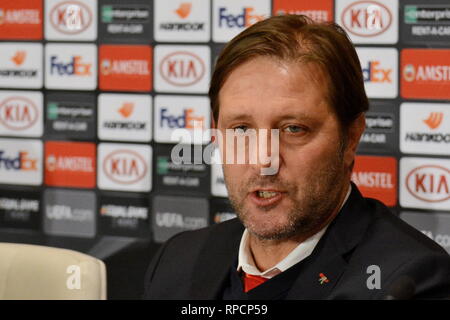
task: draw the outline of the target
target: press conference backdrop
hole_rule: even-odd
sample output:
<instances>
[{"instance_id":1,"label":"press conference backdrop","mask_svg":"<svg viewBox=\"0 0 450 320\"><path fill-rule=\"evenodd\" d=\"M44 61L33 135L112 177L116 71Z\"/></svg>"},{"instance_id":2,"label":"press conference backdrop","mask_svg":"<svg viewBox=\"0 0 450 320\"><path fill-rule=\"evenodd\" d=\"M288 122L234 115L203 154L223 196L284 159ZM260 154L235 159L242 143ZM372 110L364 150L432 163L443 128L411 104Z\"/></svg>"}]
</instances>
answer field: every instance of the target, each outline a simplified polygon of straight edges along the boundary
<instances>
[{"instance_id":1,"label":"press conference backdrop","mask_svg":"<svg viewBox=\"0 0 450 320\"><path fill-rule=\"evenodd\" d=\"M404 219L450 251L450 3L445 0L211 0L1 0L0 8L0 241L28 242L70 248L89 253L107 261L109 298L136 298L141 294L144 269L159 245L179 231L200 228L235 216L229 204L220 166L197 163L179 165L171 161L171 151L176 142L171 136L175 129L193 130L200 120L205 130L210 124L208 85L215 60L226 42L250 25L272 15L291 13L305 14L318 21L335 21L345 29L357 48L370 105L352 179L366 196L381 200ZM191 147L192 156L208 146L207 136L198 138Z\"/></svg>"}]
</instances>

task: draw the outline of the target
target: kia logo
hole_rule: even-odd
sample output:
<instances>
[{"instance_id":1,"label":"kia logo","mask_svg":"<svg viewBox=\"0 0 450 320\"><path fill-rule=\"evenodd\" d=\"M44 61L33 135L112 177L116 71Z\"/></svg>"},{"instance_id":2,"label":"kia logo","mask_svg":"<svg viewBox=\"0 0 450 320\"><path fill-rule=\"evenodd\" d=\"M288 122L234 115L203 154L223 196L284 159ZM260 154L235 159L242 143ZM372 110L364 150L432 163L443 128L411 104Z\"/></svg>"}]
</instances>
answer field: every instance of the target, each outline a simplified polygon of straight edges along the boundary
<instances>
[{"instance_id":1,"label":"kia logo","mask_svg":"<svg viewBox=\"0 0 450 320\"><path fill-rule=\"evenodd\" d=\"M163 59L160 64L160 73L164 80L173 85L178 86L187 86L195 84L203 78L206 70L205 65L201 58L192 53L184 51L176 52L170 54Z\"/></svg>"},{"instance_id":2,"label":"kia logo","mask_svg":"<svg viewBox=\"0 0 450 320\"><path fill-rule=\"evenodd\" d=\"M418 199L427 202L443 202L450 199L450 170L444 167L436 165L423 165L412 170L406 177L406 186L409 193Z\"/></svg>"},{"instance_id":3,"label":"kia logo","mask_svg":"<svg viewBox=\"0 0 450 320\"><path fill-rule=\"evenodd\" d=\"M147 164L143 157L134 151L128 150L118 150L113 152L106 156L103 162L103 170L107 177L114 182L119 184L123 184L127 185L135 183L144 178L146 174L148 169Z\"/></svg>"},{"instance_id":4,"label":"kia logo","mask_svg":"<svg viewBox=\"0 0 450 320\"><path fill-rule=\"evenodd\" d=\"M38 110L35 104L30 100L24 97L11 97L0 103L0 123L10 130L24 130L29 128L33 126L36 122L38 118Z\"/></svg>"},{"instance_id":5,"label":"kia logo","mask_svg":"<svg viewBox=\"0 0 450 320\"><path fill-rule=\"evenodd\" d=\"M392 22L392 14L388 8L384 5L375 1L358 1L353 3L344 9L341 16L341 20L345 28L351 33L357 36L366 37L371 37L379 35L386 31L390 26Z\"/></svg>"},{"instance_id":6,"label":"kia logo","mask_svg":"<svg viewBox=\"0 0 450 320\"><path fill-rule=\"evenodd\" d=\"M52 9L50 13L50 21L54 28L61 32L65 34L72 35L78 34L82 32L87 29L90 25L92 21L92 14L88 6L80 2L76 1L66 1L59 4Z\"/></svg>"}]
</instances>

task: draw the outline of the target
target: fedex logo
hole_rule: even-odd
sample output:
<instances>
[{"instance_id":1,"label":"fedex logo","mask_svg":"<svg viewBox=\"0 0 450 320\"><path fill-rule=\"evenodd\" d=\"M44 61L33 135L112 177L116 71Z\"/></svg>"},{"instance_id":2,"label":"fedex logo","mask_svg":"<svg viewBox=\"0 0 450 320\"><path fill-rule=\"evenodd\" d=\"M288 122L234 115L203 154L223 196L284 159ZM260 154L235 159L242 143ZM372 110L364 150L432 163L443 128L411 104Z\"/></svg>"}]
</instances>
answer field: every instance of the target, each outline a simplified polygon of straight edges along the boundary
<instances>
[{"instance_id":1,"label":"fedex logo","mask_svg":"<svg viewBox=\"0 0 450 320\"><path fill-rule=\"evenodd\" d=\"M74 45L70 44L48 43L45 48L45 88L50 89L88 90L95 90L97 87L97 46L94 44L80 44Z\"/></svg>"},{"instance_id":2,"label":"fedex logo","mask_svg":"<svg viewBox=\"0 0 450 320\"><path fill-rule=\"evenodd\" d=\"M38 171L37 164L37 159L29 156L27 151L19 151L16 157L9 157L6 155L4 150L0 150L0 169L12 170L17 171Z\"/></svg>"},{"instance_id":3,"label":"fedex logo","mask_svg":"<svg viewBox=\"0 0 450 320\"><path fill-rule=\"evenodd\" d=\"M385 83L385 82L390 83L392 82L392 76L391 78L392 69L387 68L387 69L382 68L381 66L381 62L377 60L371 60L373 61L368 61L366 67L362 69L364 80L364 82Z\"/></svg>"},{"instance_id":4,"label":"fedex logo","mask_svg":"<svg viewBox=\"0 0 450 320\"><path fill-rule=\"evenodd\" d=\"M253 7L244 7L240 14L234 15L228 11L228 8L224 7L219 7L219 27L224 27L233 28L235 27L240 28L244 28L264 19L264 16L256 14Z\"/></svg>"},{"instance_id":5,"label":"fedex logo","mask_svg":"<svg viewBox=\"0 0 450 320\"><path fill-rule=\"evenodd\" d=\"M171 129L182 128L190 129L199 128L204 128L204 116L197 116L193 115L194 111L192 108L184 109L181 115L177 116L171 115L169 114L169 110L166 108L162 108L160 118L160 127L163 128L166 126Z\"/></svg>"},{"instance_id":6,"label":"fedex logo","mask_svg":"<svg viewBox=\"0 0 450 320\"><path fill-rule=\"evenodd\" d=\"M398 53L396 48L375 48L357 47L356 49L361 65L366 92L369 98L396 98L398 94Z\"/></svg>"},{"instance_id":7,"label":"fedex logo","mask_svg":"<svg viewBox=\"0 0 450 320\"><path fill-rule=\"evenodd\" d=\"M83 62L82 56L73 56L70 62L65 63L60 60L58 60L58 56L51 56L50 61L50 74L66 75L91 76L91 65L93 64Z\"/></svg>"},{"instance_id":8,"label":"fedex logo","mask_svg":"<svg viewBox=\"0 0 450 320\"><path fill-rule=\"evenodd\" d=\"M238 1L222 0L213 0L213 6L212 10L213 14L213 41L215 42L224 43L229 41L241 31L246 28L262 20L271 15L271 5L272 1L268 0L242 0Z\"/></svg>"},{"instance_id":9,"label":"fedex logo","mask_svg":"<svg viewBox=\"0 0 450 320\"><path fill-rule=\"evenodd\" d=\"M208 132L210 125L210 113L209 98L204 97L157 95L155 98L155 115L153 119L155 131L155 141L159 143L172 143L182 141L187 144L201 144L208 143L210 139Z\"/></svg>"}]
</instances>

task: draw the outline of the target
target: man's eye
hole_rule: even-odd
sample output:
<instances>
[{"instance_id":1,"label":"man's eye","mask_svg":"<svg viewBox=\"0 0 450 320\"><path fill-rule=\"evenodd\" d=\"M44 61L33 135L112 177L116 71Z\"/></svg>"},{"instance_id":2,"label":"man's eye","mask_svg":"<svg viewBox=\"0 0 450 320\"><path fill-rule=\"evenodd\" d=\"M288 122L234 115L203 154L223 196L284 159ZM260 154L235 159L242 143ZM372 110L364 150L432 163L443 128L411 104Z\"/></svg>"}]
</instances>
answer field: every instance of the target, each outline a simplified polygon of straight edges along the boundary
<instances>
[{"instance_id":1,"label":"man's eye","mask_svg":"<svg viewBox=\"0 0 450 320\"><path fill-rule=\"evenodd\" d=\"M290 126L288 126L285 128L284 129L285 132L294 133L298 133L304 131L304 128L300 127L301 126L292 125Z\"/></svg>"},{"instance_id":2,"label":"man's eye","mask_svg":"<svg viewBox=\"0 0 450 320\"><path fill-rule=\"evenodd\" d=\"M237 126L232 129L236 132L234 133L245 133L247 131L248 127L244 125L239 125L241 126Z\"/></svg>"}]
</instances>

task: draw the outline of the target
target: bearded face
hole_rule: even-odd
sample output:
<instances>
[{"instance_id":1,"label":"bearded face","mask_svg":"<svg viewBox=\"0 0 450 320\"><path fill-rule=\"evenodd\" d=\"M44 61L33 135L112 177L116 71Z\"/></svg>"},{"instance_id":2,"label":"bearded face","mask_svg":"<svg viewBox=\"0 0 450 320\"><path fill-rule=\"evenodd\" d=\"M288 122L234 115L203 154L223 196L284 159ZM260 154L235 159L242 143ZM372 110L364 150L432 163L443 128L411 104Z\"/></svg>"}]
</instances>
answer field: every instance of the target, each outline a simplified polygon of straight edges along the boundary
<instances>
[{"instance_id":1,"label":"bearded face","mask_svg":"<svg viewBox=\"0 0 450 320\"><path fill-rule=\"evenodd\" d=\"M336 212L349 184L349 171L361 130L352 136L344 135L336 115L327 102L325 88L310 78L311 68L306 68L300 64L287 64L265 57L259 57L245 63L234 70L226 80L219 94L220 108L217 125L225 137L225 130L235 130L241 132L264 129L268 131L275 129L279 131L278 154L274 156L278 169L273 175L261 175L261 169L271 165L262 162L240 164L227 163L222 152L224 176L230 200L239 218L251 233L261 239L285 239L310 232L325 222L329 216ZM230 142L224 139L222 149Z\"/></svg>"}]
</instances>

